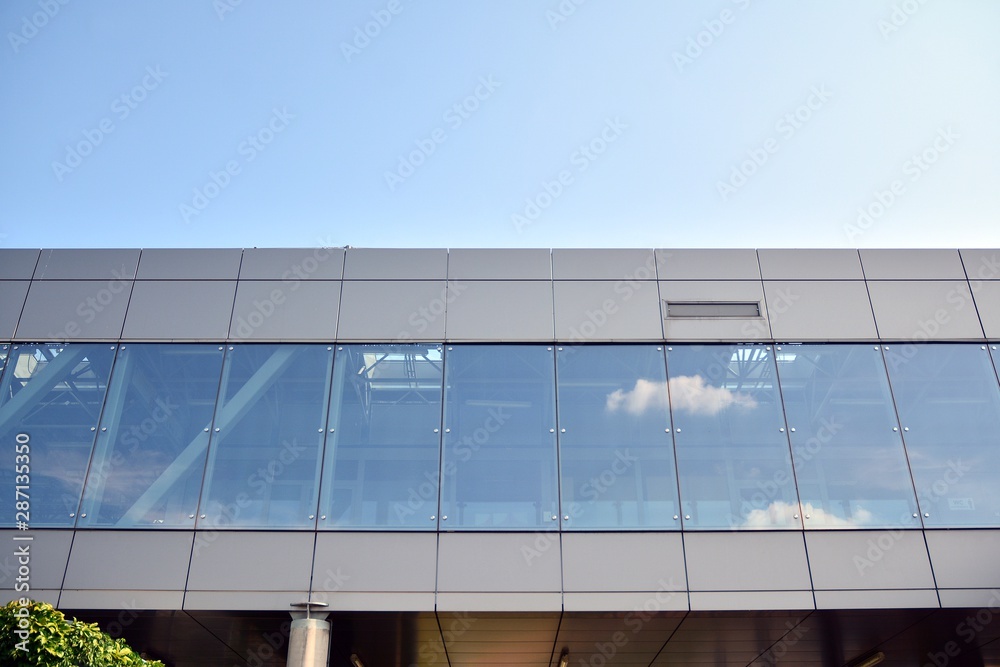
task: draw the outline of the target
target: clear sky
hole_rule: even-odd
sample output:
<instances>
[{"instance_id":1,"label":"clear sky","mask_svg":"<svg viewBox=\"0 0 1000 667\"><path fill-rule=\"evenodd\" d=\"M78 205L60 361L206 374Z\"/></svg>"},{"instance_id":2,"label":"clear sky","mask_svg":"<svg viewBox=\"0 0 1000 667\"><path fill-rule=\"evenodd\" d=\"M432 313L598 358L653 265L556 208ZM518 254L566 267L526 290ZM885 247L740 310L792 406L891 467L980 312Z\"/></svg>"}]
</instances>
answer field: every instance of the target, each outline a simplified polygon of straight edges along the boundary
<instances>
[{"instance_id":1,"label":"clear sky","mask_svg":"<svg viewBox=\"0 0 1000 667\"><path fill-rule=\"evenodd\" d=\"M1000 247L1000 3L995 0L704 0L283 0L3 0L0 6L0 247L223 247L340 245L398 247Z\"/></svg>"}]
</instances>

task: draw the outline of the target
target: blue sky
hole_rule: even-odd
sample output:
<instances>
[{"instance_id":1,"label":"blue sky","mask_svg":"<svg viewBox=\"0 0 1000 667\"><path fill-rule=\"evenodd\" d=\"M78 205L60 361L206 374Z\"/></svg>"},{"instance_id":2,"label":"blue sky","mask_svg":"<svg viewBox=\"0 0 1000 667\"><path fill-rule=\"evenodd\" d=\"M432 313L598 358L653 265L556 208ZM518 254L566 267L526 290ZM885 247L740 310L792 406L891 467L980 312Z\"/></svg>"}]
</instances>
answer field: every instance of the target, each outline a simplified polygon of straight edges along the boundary
<instances>
[{"instance_id":1,"label":"blue sky","mask_svg":"<svg viewBox=\"0 0 1000 667\"><path fill-rule=\"evenodd\" d=\"M0 245L7 247L222 247L339 245L401 247L1000 247L1000 122L1000 3L990 0L718 0L691 2L660 0L286 0L125 1L5 0L0 7L0 155Z\"/></svg>"}]
</instances>

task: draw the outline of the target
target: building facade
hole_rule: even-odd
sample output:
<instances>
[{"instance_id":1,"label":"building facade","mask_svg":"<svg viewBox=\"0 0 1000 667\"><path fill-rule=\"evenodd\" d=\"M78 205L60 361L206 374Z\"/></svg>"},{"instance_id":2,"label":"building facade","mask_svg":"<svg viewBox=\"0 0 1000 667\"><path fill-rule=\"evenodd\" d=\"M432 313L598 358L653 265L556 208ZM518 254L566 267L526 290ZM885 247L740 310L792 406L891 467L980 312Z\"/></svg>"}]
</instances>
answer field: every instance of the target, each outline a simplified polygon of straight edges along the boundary
<instances>
[{"instance_id":1,"label":"building facade","mask_svg":"<svg viewBox=\"0 0 1000 667\"><path fill-rule=\"evenodd\" d=\"M406 665L998 665L1000 654L1000 250L458 249L246 249L0 250L0 468L10 501L0 506L8 555L0 564L7 600L27 594L101 626L169 665L284 665L293 605L311 601L331 616L331 665Z\"/></svg>"}]
</instances>

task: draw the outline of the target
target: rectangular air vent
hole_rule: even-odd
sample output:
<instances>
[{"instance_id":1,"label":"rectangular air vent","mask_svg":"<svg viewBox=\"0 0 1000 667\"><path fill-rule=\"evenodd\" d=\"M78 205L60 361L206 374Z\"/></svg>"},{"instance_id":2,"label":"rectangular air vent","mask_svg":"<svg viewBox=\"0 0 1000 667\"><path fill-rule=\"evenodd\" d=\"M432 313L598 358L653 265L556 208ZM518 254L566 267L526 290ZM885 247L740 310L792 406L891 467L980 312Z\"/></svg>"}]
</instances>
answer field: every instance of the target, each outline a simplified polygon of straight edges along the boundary
<instances>
[{"instance_id":1,"label":"rectangular air vent","mask_svg":"<svg viewBox=\"0 0 1000 667\"><path fill-rule=\"evenodd\" d=\"M666 318L755 318L761 315L759 302L676 302L666 301Z\"/></svg>"}]
</instances>

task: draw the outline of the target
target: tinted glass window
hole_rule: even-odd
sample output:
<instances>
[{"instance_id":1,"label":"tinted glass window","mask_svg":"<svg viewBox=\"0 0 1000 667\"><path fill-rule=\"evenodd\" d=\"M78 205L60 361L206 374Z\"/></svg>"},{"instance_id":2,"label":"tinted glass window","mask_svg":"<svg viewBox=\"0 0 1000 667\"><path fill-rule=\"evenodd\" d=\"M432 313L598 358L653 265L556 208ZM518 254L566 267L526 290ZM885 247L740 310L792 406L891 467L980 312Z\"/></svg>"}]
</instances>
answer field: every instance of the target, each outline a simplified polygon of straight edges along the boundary
<instances>
[{"instance_id":1,"label":"tinted glass window","mask_svg":"<svg viewBox=\"0 0 1000 667\"><path fill-rule=\"evenodd\" d=\"M9 443L11 455L0 458L0 474L4 488L10 489L10 502L0 504L0 517L5 525L11 525L15 518L14 490L18 472L24 474L24 469L15 470L14 443L28 437L28 459L18 462L28 467L30 506L30 526L73 526L115 355L115 346L108 344L19 344L12 347L0 397L0 442Z\"/></svg>"},{"instance_id":2,"label":"tinted glass window","mask_svg":"<svg viewBox=\"0 0 1000 667\"><path fill-rule=\"evenodd\" d=\"M223 348L215 345L135 344L122 346L111 381L92 463L87 479L78 525L92 527L193 527L222 365Z\"/></svg>"},{"instance_id":3,"label":"tinted glass window","mask_svg":"<svg viewBox=\"0 0 1000 667\"><path fill-rule=\"evenodd\" d=\"M920 527L915 497L881 353L878 345L810 345L778 346L775 352L793 452L793 459L805 528L894 527Z\"/></svg>"},{"instance_id":4,"label":"tinted glass window","mask_svg":"<svg viewBox=\"0 0 1000 667\"><path fill-rule=\"evenodd\" d=\"M333 393L324 467L323 493L320 508L322 526L346 528L436 529L437 514L443 360L441 346L413 345L346 345L338 348L334 365Z\"/></svg>"},{"instance_id":5,"label":"tinted glass window","mask_svg":"<svg viewBox=\"0 0 1000 667\"><path fill-rule=\"evenodd\" d=\"M563 524L565 528L608 529L637 528L679 529L676 482L663 348L654 345L561 347L557 351L559 434Z\"/></svg>"},{"instance_id":6,"label":"tinted glass window","mask_svg":"<svg viewBox=\"0 0 1000 667\"><path fill-rule=\"evenodd\" d=\"M442 471L441 528L520 529L553 528L558 526L557 503L554 367L553 348L544 346L484 345L448 346L446 354L445 427Z\"/></svg>"},{"instance_id":7,"label":"tinted glass window","mask_svg":"<svg viewBox=\"0 0 1000 667\"><path fill-rule=\"evenodd\" d=\"M772 346L758 345L728 345L694 346L675 345L667 351L670 401L672 409L680 482L680 494L686 527L695 529L744 528L799 528L797 500L783 415L779 399Z\"/></svg>"}]
</instances>

